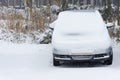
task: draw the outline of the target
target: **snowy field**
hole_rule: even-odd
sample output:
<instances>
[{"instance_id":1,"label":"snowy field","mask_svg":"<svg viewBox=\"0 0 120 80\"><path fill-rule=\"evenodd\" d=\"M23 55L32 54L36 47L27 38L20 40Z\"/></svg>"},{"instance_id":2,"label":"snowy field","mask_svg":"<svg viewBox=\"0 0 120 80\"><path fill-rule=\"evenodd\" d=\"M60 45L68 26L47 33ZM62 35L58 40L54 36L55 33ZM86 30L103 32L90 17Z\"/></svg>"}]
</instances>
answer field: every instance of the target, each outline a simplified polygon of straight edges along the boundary
<instances>
[{"instance_id":1,"label":"snowy field","mask_svg":"<svg viewBox=\"0 0 120 80\"><path fill-rule=\"evenodd\" d=\"M105 66L99 65L101 66L87 67L83 67L76 65L69 65L71 66L64 65L57 67L52 66L52 51L51 44L42 44L38 45L34 44L16 44L0 42L0 80L120 80L120 44L116 44L116 43L113 44L114 54L114 58L113 65L109 66Z\"/></svg>"}]
</instances>

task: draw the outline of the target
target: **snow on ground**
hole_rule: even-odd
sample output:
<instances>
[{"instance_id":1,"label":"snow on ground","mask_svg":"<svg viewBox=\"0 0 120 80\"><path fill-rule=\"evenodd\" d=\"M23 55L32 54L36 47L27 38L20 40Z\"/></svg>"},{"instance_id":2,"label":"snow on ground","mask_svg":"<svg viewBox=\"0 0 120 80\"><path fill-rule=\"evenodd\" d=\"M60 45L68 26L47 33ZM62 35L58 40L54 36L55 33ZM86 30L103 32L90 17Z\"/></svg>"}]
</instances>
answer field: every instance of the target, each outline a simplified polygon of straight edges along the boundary
<instances>
[{"instance_id":1,"label":"snow on ground","mask_svg":"<svg viewBox=\"0 0 120 80\"><path fill-rule=\"evenodd\" d=\"M114 60L113 65L109 66L105 66L87 67L82 67L75 65L71 66L62 66L56 67L52 66L52 48L51 44L39 44L41 45L33 44L16 44L0 42L0 80L120 80L120 75L119 77L120 71L120 44L114 43L113 46L114 56Z\"/></svg>"}]
</instances>

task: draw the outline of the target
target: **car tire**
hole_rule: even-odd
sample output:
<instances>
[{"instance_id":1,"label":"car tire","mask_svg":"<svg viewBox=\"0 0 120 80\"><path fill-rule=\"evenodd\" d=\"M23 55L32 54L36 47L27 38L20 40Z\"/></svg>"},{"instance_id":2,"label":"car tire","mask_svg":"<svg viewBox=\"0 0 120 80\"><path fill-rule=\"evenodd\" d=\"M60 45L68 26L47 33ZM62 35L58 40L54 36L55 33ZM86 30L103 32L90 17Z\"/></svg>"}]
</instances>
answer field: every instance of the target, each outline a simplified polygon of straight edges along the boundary
<instances>
[{"instance_id":1,"label":"car tire","mask_svg":"<svg viewBox=\"0 0 120 80\"><path fill-rule=\"evenodd\" d=\"M113 54L111 54L109 58L109 59L104 62L106 65L112 65L113 59Z\"/></svg>"},{"instance_id":2,"label":"car tire","mask_svg":"<svg viewBox=\"0 0 120 80\"><path fill-rule=\"evenodd\" d=\"M57 60L53 58L53 65L56 66L60 66L60 61L57 61Z\"/></svg>"}]
</instances>

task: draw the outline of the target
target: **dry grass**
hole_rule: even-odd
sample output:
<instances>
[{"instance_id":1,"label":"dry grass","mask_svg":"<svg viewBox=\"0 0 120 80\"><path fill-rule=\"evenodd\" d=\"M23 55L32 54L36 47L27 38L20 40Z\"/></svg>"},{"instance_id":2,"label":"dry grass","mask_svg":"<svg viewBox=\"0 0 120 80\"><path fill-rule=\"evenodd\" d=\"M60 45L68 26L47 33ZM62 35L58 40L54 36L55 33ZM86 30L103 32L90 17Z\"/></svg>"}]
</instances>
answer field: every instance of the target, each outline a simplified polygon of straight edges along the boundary
<instances>
[{"instance_id":1,"label":"dry grass","mask_svg":"<svg viewBox=\"0 0 120 80\"><path fill-rule=\"evenodd\" d=\"M19 12L17 10L13 9L14 10L9 10L4 13L6 14L2 14L1 19L3 20L7 20L7 27L9 31L12 30L13 30L19 33L26 33L34 31L39 31L43 32L45 28L47 22L48 23L49 22L44 14L39 11L38 12L35 8L32 12L31 14L30 10L30 8L27 13L28 13L28 15L27 16L29 17L25 17ZM31 15L29 16L29 12ZM27 18L30 17L30 19Z\"/></svg>"},{"instance_id":2,"label":"dry grass","mask_svg":"<svg viewBox=\"0 0 120 80\"><path fill-rule=\"evenodd\" d=\"M31 20L33 25L30 26L30 30L41 31L43 31L45 27L45 23L47 23L46 18L46 17L39 12L35 11L33 12L32 13L32 17L31 15L32 19Z\"/></svg>"}]
</instances>

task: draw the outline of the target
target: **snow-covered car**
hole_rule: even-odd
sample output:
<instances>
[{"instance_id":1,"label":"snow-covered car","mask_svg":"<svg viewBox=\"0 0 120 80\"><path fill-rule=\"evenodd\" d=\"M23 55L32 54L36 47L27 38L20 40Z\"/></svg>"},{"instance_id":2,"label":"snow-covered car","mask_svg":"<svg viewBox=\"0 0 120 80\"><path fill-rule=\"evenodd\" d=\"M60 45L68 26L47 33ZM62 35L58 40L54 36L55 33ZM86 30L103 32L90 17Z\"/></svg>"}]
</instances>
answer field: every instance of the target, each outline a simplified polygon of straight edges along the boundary
<instances>
[{"instance_id":1,"label":"snow-covered car","mask_svg":"<svg viewBox=\"0 0 120 80\"><path fill-rule=\"evenodd\" d=\"M58 18L54 23L54 29L52 38L53 52L53 65L56 66L61 65L59 64L63 61L75 62L88 61L98 61L103 63L107 65L111 65L112 63L113 56L111 40L109 35L108 32L107 27L102 18L99 12L100 11L94 10L84 10L76 11L72 10L74 11L64 11L59 14Z\"/></svg>"}]
</instances>

